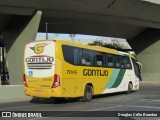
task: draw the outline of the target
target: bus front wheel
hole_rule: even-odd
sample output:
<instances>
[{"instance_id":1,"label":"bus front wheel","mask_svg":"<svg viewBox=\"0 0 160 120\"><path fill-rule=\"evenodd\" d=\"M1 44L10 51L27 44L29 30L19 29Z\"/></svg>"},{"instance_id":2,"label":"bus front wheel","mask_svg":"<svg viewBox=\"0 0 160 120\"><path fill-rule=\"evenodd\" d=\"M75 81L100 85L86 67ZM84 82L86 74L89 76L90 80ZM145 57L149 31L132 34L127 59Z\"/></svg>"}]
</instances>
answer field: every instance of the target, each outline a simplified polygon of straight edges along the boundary
<instances>
[{"instance_id":1,"label":"bus front wheel","mask_svg":"<svg viewBox=\"0 0 160 120\"><path fill-rule=\"evenodd\" d=\"M87 102L91 101L92 97L92 92L93 94L92 87L93 86L87 85L86 86L84 91L84 95L81 99L83 102Z\"/></svg>"}]
</instances>

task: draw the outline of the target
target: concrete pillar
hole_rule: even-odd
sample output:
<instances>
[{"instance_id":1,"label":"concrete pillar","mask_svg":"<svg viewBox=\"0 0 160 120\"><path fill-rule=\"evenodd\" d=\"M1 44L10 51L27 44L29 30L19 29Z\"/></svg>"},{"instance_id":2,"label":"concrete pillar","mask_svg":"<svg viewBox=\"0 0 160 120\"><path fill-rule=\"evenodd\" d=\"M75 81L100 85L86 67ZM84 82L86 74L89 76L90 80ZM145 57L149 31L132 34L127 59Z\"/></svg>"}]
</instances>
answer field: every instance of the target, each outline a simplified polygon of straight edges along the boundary
<instances>
[{"instance_id":1,"label":"concrete pillar","mask_svg":"<svg viewBox=\"0 0 160 120\"><path fill-rule=\"evenodd\" d=\"M153 81L154 80L160 80L160 62L159 64L160 58L160 30L152 29L150 29L140 34L135 38L131 41L129 41L129 42L131 46L135 51L137 54L138 59L142 64L142 79L145 80Z\"/></svg>"},{"instance_id":2,"label":"concrete pillar","mask_svg":"<svg viewBox=\"0 0 160 120\"><path fill-rule=\"evenodd\" d=\"M24 48L25 44L30 41L34 41L36 38L36 36L41 18L42 14L42 12L38 10L32 18L24 16L14 16L11 21L10 23L5 30L5 31L2 32L3 36L3 40L6 48L8 60L8 64L10 79L10 83L13 85L18 85L23 84L23 64Z\"/></svg>"}]
</instances>

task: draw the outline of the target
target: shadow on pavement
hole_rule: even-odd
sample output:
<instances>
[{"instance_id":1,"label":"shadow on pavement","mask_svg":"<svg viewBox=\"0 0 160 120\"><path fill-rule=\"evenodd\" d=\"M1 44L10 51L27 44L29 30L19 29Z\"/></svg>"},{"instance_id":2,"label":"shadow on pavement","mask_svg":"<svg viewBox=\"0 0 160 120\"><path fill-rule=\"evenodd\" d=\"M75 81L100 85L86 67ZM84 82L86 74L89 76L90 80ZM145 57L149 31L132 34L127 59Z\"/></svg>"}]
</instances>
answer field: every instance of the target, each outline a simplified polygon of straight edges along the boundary
<instances>
[{"instance_id":1,"label":"shadow on pavement","mask_svg":"<svg viewBox=\"0 0 160 120\"><path fill-rule=\"evenodd\" d=\"M37 98L35 97L31 99L30 102L30 103L39 104L65 104L73 102L76 102L80 100L77 98L71 99L59 98L53 99L55 98Z\"/></svg>"}]
</instances>

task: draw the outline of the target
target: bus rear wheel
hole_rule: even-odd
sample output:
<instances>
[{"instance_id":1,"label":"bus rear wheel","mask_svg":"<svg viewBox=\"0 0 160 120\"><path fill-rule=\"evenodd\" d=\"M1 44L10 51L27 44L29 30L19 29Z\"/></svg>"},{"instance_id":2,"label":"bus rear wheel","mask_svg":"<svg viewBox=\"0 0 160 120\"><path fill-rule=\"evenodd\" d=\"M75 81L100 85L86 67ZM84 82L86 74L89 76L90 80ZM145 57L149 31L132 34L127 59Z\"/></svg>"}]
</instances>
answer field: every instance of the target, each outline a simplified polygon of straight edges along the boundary
<instances>
[{"instance_id":1,"label":"bus rear wheel","mask_svg":"<svg viewBox=\"0 0 160 120\"><path fill-rule=\"evenodd\" d=\"M126 93L128 94L132 92L133 88L133 86L131 82L129 82L128 87L128 89Z\"/></svg>"},{"instance_id":2,"label":"bus rear wheel","mask_svg":"<svg viewBox=\"0 0 160 120\"><path fill-rule=\"evenodd\" d=\"M92 97L92 92L93 94L92 87L93 86L87 85L86 86L84 92L84 96L81 98L82 102L87 102L91 101Z\"/></svg>"}]
</instances>

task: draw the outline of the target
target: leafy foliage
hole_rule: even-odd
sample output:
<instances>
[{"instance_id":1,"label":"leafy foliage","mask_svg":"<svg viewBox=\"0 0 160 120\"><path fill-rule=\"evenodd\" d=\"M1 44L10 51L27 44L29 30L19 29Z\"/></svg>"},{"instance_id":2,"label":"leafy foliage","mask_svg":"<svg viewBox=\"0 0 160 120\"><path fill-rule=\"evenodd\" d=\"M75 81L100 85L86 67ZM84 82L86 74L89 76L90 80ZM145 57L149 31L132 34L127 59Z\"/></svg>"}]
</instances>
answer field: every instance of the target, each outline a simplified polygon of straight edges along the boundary
<instances>
[{"instance_id":1,"label":"leafy foliage","mask_svg":"<svg viewBox=\"0 0 160 120\"><path fill-rule=\"evenodd\" d=\"M117 49L124 49L127 47L125 45L121 44L116 40L112 40L112 43L109 43L103 42L99 40L96 40L90 43L87 44L90 46L100 46L108 48Z\"/></svg>"}]
</instances>

